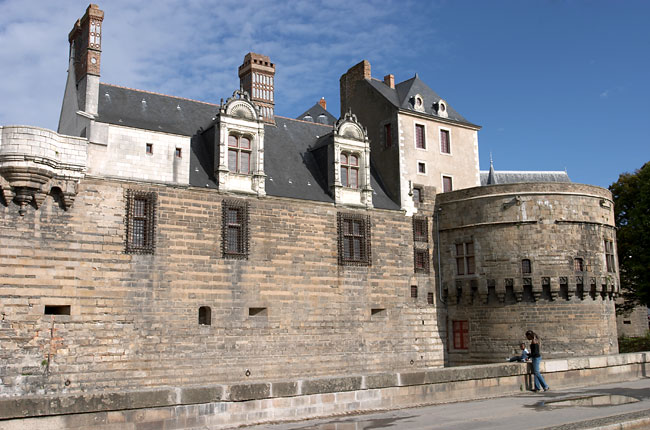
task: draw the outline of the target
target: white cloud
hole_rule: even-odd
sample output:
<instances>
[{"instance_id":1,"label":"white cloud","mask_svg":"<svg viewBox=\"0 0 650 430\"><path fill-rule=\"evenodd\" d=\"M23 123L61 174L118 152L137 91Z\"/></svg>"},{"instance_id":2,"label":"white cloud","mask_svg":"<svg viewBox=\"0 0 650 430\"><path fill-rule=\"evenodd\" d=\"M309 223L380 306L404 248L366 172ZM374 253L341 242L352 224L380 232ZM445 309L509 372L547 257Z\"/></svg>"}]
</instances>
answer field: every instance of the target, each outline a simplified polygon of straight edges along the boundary
<instances>
[{"instance_id":1,"label":"white cloud","mask_svg":"<svg viewBox=\"0 0 650 430\"><path fill-rule=\"evenodd\" d=\"M417 55L418 50L445 49L444 40L437 47L413 45L409 35L397 22L416 22L422 7L410 8L408 3L385 0L354 2L343 0L307 2L224 1L214 2L163 0L154 3L113 0L98 4L105 13L102 44L102 82L213 102L229 96L239 85L237 69L246 53L251 51L269 55L276 66L276 110L279 114L296 115L311 106L322 96L327 96L331 107L338 105L338 81L341 74L362 59L368 59L373 65L373 76L381 78L384 74L397 72L402 60ZM56 129L66 77L68 49L67 36L76 19L80 18L88 5L87 0L53 2L45 0L31 2L29 9L22 0L6 0L0 6L0 124L30 124ZM426 39L430 22L418 35Z\"/></svg>"}]
</instances>

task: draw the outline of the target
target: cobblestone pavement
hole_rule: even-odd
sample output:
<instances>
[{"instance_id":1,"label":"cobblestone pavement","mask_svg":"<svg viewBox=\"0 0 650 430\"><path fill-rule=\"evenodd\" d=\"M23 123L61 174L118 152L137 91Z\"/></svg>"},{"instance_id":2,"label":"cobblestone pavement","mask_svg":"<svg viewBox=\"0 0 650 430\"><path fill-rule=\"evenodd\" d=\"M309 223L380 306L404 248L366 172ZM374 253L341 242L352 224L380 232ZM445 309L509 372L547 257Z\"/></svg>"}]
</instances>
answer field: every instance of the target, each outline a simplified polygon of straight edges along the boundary
<instances>
[{"instance_id":1,"label":"cobblestone pavement","mask_svg":"<svg viewBox=\"0 0 650 430\"><path fill-rule=\"evenodd\" d=\"M516 396L430 406L375 413L371 413L289 423L262 425L246 427L247 430L359 430L381 429L428 430L519 430L523 429L576 430L599 429L603 430L636 429L650 429L650 378L627 382L571 389L553 390L542 394L526 393Z\"/></svg>"}]
</instances>

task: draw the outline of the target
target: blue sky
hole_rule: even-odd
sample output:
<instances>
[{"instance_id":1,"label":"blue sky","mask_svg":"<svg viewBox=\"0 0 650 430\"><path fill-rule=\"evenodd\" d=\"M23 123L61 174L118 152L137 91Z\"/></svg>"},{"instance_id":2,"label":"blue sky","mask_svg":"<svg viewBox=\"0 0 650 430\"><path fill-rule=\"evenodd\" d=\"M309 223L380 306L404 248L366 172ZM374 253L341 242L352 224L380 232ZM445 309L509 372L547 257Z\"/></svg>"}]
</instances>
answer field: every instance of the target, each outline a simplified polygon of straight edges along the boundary
<instances>
[{"instance_id":1,"label":"blue sky","mask_svg":"<svg viewBox=\"0 0 650 430\"><path fill-rule=\"evenodd\" d=\"M416 74L466 118L483 127L479 134L481 169L488 169L490 152L497 170L567 170L573 181L608 187L623 172L631 172L650 160L650 141L647 130L650 120L650 1L303 1L299 2L162 0L154 2L110 0L98 4L105 12L101 78L103 82L217 103L238 87L237 68L248 51L266 54L276 63L276 113L294 118L324 96L333 115L339 116L339 78L348 68L365 58L371 63L373 76L381 80L388 72L394 74L398 83ZM44 1L0 0L0 124L29 124L56 130L66 76L68 48L67 35L76 19L83 15L88 1Z\"/></svg>"}]
</instances>

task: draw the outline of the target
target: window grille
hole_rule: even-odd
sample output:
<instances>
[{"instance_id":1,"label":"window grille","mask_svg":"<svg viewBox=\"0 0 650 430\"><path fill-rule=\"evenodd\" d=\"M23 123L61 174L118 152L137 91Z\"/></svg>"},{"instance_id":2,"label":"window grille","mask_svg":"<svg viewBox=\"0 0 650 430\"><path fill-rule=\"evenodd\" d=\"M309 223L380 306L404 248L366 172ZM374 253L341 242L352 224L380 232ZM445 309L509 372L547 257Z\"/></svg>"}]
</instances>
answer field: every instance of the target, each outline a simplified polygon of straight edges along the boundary
<instances>
[{"instance_id":1,"label":"window grille","mask_svg":"<svg viewBox=\"0 0 650 430\"><path fill-rule=\"evenodd\" d=\"M127 190L126 199L126 215L125 219L126 229L126 247L125 252L131 254L153 254L155 247L155 223L156 201L157 197L155 193L132 190Z\"/></svg>"},{"instance_id":2,"label":"window grille","mask_svg":"<svg viewBox=\"0 0 650 430\"><path fill-rule=\"evenodd\" d=\"M222 204L222 254L224 258L247 259L249 250L248 219L248 204L237 201L224 201Z\"/></svg>"},{"instance_id":3,"label":"window grille","mask_svg":"<svg viewBox=\"0 0 650 430\"><path fill-rule=\"evenodd\" d=\"M340 265L346 265L371 266L371 244L370 217L356 214L348 214L338 213L338 251Z\"/></svg>"}]
</instances>

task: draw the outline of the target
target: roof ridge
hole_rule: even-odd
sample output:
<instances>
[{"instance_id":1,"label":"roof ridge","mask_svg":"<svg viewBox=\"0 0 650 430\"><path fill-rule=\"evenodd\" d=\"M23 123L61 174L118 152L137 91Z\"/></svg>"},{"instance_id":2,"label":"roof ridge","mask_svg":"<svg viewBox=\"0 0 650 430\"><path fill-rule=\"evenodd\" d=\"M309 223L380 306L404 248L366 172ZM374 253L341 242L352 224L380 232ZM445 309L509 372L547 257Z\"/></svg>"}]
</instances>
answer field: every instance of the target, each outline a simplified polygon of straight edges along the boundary
<instances>
[{"instance_id":1,"label":"roof ridge","mask_svg":"<svg viewBox=\"0 0 650 430\"><path fill-rule=\"evenodd\" d=\"M151 91L137 89L118 85L106 83L102 82L101 84L113 87L125 89L140 92L167 97L184 100L200 103L216 107L221 105L217 104L211 103L193 99L165 94Z\"/></svg>"},{"instance_id":2,"label":"roof ridge","mask_svg":"<svg viewBox=\"0 0 650 430\"><path fill-rule=\"evenodd\" d=\"M567 172L562 170L563 171L543 171L529 170L525 171L505 170L495 170L495 173L556 173L567 174ZM488 174L489 170L480 170L480 172L484 172Z\"/></svg>"},{"instance_id":3,"label":"roof ridge","mask_svg":"<svg viewBox=\"0 0 650 430\"><path fill-rule=\"evenodd\" d=\"M278 115L275 115L275 117L277 117L293 121L303 122L304 123L313 124L321 126L326 126L324 127L332 128L332 125L326 124L318 123L311 121L307 121L299 119L286 117Z\"/></svg>"}]
</instances>

